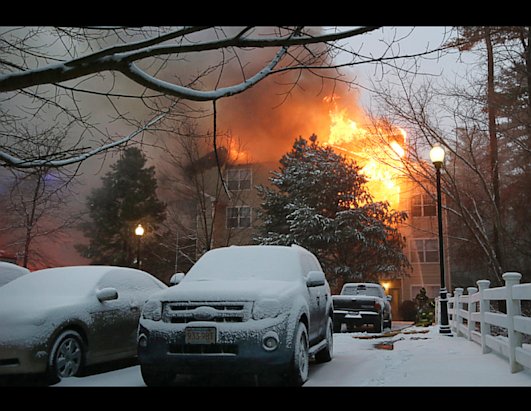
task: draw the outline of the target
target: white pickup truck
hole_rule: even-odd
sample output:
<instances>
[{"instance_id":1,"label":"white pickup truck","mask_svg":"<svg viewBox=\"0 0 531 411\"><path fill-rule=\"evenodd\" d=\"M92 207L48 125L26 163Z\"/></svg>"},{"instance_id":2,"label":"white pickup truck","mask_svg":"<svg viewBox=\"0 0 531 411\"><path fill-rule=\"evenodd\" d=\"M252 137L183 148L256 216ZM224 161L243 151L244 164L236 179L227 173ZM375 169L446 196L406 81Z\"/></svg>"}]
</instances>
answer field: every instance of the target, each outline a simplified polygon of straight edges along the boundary
<instances>
[{"instance_id":1,"label":"white pickup truck","mask_svg":"<svg viewBox=\"0 0 531 411\"><path fill-rule=\"evenodd\" d=\"M340 295L333 295L334 314L333 318L334 332L340 332L343 323L347 325L348 330L367 324L373 325L375 332L382 333L385 326L391 328L392 319L392 315L390 303L391 298L390 294L386 296L383 288L380 284L372 283L346 283L343 287Z\"/></svg>"}]
</instances>

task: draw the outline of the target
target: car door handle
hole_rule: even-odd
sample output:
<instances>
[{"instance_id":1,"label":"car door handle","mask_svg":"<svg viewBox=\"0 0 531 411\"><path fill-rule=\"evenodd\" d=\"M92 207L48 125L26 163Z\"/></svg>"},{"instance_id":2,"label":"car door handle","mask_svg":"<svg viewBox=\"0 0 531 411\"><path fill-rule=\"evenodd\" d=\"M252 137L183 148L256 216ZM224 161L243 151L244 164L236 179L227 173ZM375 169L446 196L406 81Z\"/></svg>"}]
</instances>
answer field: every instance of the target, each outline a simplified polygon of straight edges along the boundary
<instances>
[{"instance_id":1,"label":"car door handle","mask_svg":"<svg viewBox=\"0 0 531 411\"><path fill-rule=\"evenodd\" d=\"M130 311L134 312L138 312L139 311L139 307L137 306L131 306L130 309Z\"/></svg>"}]
</instances>

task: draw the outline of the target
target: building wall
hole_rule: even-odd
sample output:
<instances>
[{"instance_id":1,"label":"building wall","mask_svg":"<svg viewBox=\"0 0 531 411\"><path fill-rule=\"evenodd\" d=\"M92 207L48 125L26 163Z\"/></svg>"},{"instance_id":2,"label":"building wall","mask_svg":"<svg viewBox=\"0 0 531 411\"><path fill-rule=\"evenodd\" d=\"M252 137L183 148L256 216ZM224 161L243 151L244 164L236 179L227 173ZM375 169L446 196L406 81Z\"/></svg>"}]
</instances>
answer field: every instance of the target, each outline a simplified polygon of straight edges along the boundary
<instances>
[{"instance_id":1,"label":"building wall","mask_svg":"<svg viewBox=\"0 0 531 411\"><path fill-rule=\"evenodd\" d=\"M208 224L212 224L212 218L214 219L212 241L211 248L233 245L244 245L253 243L253 238L256 234L260 221L259 213L261 200L256 189L256 185L268 185L268 179L272 170L278 168L278 163L274 162L264 163L241 164L226 168L223 172L224 179L229 189L230 196L226 194L225 190L210 186L210 193L217 193L216 197L211 195L211 200L206 204L209 208L206 213L208 217ZM245 222L246 216L239 216L239 224L234 224L236 218L232 208L249 208L249 227ZM217 181L217 169L211 169L207 177L209 181ZM237 171L241 174L240 185L228 174ZM198 220L198 236L203 231L203 222ZM249 176L249 184L245 180L245 176Z\"/></svg>"},{"instance_id":2,"label":"building wall","mask_svg":"<svg viewBox=\"0 0 531 411\"><path fill-rule=\"evenodd\" d=\"M399 228L405 240L405 253L412 265L410 275L401 279L393 280L382 279L381 283L385 287L388 294L392 295L393 317L400 320L399 307L404 300L413 300L422 286L426 289L428 296L433 297L438 295L440 286L439 255L438 250L436 205L420 186L408 181L402 181L399 209L408 213L408 220ZM215 219L213 239L213 247L252 244L257 228L260 224L259 213L261 200L255 187L259 185L269 185L268 179L272 170L278 169L278 162L237 165L231 169L249 169L251 174L251 183L249 188L230 190L230 199L223 191L218 200L211 203L215 208ZM228 220L229 208L236 207L251 207L249 227L230 227ZM450 289L450 269L447 255L445 265L447 275L446 286ZM224 172L225 181L230 182L227 173L230 168ZM419 207L419 196L423 196ZM217 173L216 169L211 173Z\"/></svg>"},{"instance_id":3,"label":"building wall","mask_svg":"<svg viewBox=\"0 0 531 411\"><path fill-rule=\"evenodd\" d=\"M401 210L406 211L409 219L399 228L406 241L405 252L412 266L411 275L403 279L401 300L414 299L421 287L425 288L429 297L435 297L439 294L440 284L440 268L438 244L438 219L436 213L436 199L434 186L431 195L425 192L419 185L409 181L404 181L400 205ZM445 216L443 213L443 226L444 230L446 286L449 290L451 286L450 269L447 250L448 251L446 231ZM430 187L428 183L423 186Z\"/></svg>"}]
</instances>

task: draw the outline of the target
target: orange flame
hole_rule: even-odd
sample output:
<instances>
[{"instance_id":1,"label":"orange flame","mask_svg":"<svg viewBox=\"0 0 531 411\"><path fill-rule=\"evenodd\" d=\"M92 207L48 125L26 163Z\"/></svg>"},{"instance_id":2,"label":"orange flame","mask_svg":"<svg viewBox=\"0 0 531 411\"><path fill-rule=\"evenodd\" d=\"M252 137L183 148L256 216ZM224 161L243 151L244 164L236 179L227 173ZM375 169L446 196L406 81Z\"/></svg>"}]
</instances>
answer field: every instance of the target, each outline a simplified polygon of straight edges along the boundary
<instances>
[{"instance_id":1,"label":"orange flame","mask_svg":"<svg viewBox=\"0 0 531 411\"><path fill-rule=\"evenodd\" d=\"M251 162L251 157L249 151L243 149L240 144L231 140L227 145L229 161L234 164L246 164Z\"/></svg>"},{"instance_id":2,"label":"orange flame","mask_svg":"<svg viewBox=\"0 0 531 411\"><path fill-rule=\"evenodd\" d=\"M403 165L402 160L405 155L406 131L400 128L380 121L376 124L372 124L364 127L359 125L361 122L350 119L347 109L338 109L337 104L338 97L333 95L325 97L324 101L333 105L329 113L330 117L330 130L328 138L325 144L331 146L337 151L356 161L361 168L361 172L368 178L367 186L375 201L388 201L393 208L398 208L400 199L400 189L399 178Z\"/></svg>"}]
</instances>

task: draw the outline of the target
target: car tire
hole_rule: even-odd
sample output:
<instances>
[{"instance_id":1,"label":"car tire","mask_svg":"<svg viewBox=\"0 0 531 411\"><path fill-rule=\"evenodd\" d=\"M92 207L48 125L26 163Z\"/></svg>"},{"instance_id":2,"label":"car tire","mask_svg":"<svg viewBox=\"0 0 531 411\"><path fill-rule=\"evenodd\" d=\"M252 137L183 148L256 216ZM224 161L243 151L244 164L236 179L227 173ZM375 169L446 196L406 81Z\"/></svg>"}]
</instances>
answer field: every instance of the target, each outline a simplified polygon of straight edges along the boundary
<instances>
[{"instance_id":1,"label":"car tire","mask_svg":"<svg viewBox=\"0 0 531 411\"><path fill-rule=\"evenodd\" d=\"M47 379L50 384L59 382L63 378L75 376L79 376L83 368L85 352L83 340L78 332L71 330L66 330L59 335L55 340L50 351L48 368L47 373Z\"/></svg>"},{"instance_id":2,"label":"car tire","mask_svg":"<svg viewBox=\"0 0 531 411\"><path fill-rule=\"evenodd\" d=\"M381 315L374 323L374 332L379 333L383 333L383 325L384 323L383 318Z\"/></svg>"},{"instance_id":3,"label":"car tire","mask_svg":"<svg viewBox=\"0 0 531 411\"><path fill-rule=\"evenodd\" d=\"M323 363L331 361L333 356L333 335L334 329L332 319L329 317L328 319L326 333L326 339L327 343L326 347L315 354L315 359L317 363Z\"/></svg>"},{"instance_id":4,"label":"car tire","mask_svg":"<svg viewBox=\"0 0 531 411\"><path fill-rule=\"evenodd\" d=\"M293 358L288 375L288 384L295 386L302 386L308 378L309 368L309 346L307 330L304 323L300 322L298 326L295 334Z\"/></svg>"},{"instance_id":5,"label":"car tire","mask_svg":"<svg viewBox=\"0 0 531 411\"><path fill-rule=\"evenodd\" d=\"M145 384L149 387L150 386L168 386L175 378L176 374L167 370L161 369L160 367L154 366L142 365L142 363L140 367L141 371L141 375Z\"/></svg>"},{"instance_id":6,"label":"car tire","mask_svg":"<svg viewBox=\"0 0 531 411\"><path fill-rule=\"evenodd\" d=\"M342 329L342 323L340 322L333 322L333 329L334 333L340 333Z\"/></svg>"}]
</instances>

